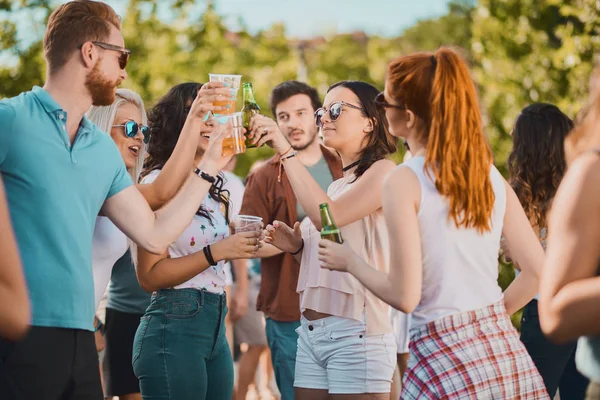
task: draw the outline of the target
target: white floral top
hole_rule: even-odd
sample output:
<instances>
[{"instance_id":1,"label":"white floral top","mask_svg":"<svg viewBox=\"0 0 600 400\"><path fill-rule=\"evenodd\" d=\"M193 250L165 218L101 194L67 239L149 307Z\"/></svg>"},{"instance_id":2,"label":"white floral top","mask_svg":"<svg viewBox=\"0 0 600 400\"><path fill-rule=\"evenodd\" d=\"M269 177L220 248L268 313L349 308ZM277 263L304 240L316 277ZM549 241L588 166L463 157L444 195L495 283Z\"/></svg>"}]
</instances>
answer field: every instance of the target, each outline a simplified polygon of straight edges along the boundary
<instances>
[{"instance_id":1,"label":"white floral top","mask_svg":"<svg viewBox=\"0 0 600 400\"><path fill-rule=\"evenodd\" d=\"M229 228L226 222L224 214L224 206L207 195L202 204L203 206L213 217L211 221L197 215L194 216L191 222L178 239L170 245L168 250L171 257L174 258L186 256L203 250L206 245L211 245L223 239L229 235ZM220 261L216 266L212 266L207 269L186 282L176 286L175 289L189 288L193 288L219 294L223 293L226 281L226 276L224 270L225 261ZM161 170L156 170L145 176L141 183L147 184L153 182L159 174Z\"/></svg>"}]
</instances>

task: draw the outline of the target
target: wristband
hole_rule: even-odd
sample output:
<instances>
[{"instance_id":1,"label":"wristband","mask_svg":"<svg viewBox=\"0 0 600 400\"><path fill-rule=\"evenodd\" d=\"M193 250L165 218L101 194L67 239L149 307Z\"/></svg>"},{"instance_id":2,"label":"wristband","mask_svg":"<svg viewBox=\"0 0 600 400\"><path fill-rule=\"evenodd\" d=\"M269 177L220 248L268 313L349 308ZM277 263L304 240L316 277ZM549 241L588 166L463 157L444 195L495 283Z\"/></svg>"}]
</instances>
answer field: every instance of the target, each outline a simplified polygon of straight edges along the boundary
<instances>
[{"instance_id":1,"label":"wristband","mask_svg":"<svg viewBox=\"0 0 600 400\"><path fill-rule=\"evenodd\" d=\"M214 259L210 250L210 245L208 245L202 249L206 258L209 264L209 265L214 266L218 265L217 264Z\"/></svg>"},{"instance_id":2,"label":"wristband","mask_svg":"<svg viewBox=\"0 0 600 400\"><path fill-rule=\"evenodd\" d=\"M195 168L194 171L195 174L199 176L199 177L212 184L213 183L216 181L216 178L203 171L198 168Z\"/></svg>"},{"instance_id":3,"label":"wristband","mask_svg":"<svg viewBox=\"0 0 600 400\"><path fill-rule=\"evenodd\" d=\"M97 332L101 330L103 326L102 322L99 319L98 321L98 325L94 327L94 331L92 332Z\"/></svg>"},{"instance_id":4,"label":"wristband","mask_svg":"<svg viewBox=\"0 0 600 400\"><path fill-rule=\"evenodd\" d=\"M297 255L299 253L303 250L304 246L304 239L302 239L302 243L300 247L296 252L292 253L289 253L293 256Z\"/></svg>"}]
</instances>

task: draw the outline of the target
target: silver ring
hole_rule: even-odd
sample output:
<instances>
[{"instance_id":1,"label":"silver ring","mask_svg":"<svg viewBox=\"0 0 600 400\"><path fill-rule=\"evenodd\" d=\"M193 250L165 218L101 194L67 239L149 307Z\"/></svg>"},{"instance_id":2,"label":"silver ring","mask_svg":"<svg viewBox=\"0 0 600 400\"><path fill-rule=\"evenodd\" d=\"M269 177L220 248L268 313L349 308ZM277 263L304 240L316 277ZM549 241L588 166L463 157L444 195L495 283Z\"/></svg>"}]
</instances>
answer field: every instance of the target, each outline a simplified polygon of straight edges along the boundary
<instances>
[{"instance_id":1,"label":"silver ring","mask_svg":"<svg viewBox=\"0 0 600 400\"><path fill-rule=\"evenodd\" d=\"M266 128L263 128L263 134L267 134L268 132L268 128L264 127Z\"/></svg>"}]
</instances>

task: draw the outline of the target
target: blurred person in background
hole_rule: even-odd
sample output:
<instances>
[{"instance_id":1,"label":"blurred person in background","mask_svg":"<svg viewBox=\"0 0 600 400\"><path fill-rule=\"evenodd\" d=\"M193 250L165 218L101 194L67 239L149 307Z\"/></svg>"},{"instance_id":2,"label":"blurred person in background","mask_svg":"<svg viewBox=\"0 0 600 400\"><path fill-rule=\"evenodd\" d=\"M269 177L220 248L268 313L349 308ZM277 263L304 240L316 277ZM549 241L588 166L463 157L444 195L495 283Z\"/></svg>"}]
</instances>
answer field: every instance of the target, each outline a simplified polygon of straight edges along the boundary
<instances>
[{"instance_id":1,"label":"blurred person in background","mask_svg":"<svg viewBox=\"0 0 600 400\"><path fill-rule=\"evenodd\" d=\"M564 152L564 140L573 127L573 122L553 104L535 103L524 108L518 117L512 131L513 147L508 159L509 181L542 245L546 249L548 215L557 190L566 170L566 160ZM538 308L538 295L525 306L521 319L521 340L525 345L543 379L549 395L553 399L558 389L562 399L583 400L589 381L577 371L575 364L576 341L560 345L553 343L545 337L540 326ZM510 260L510 253L502 240L505 259ZM514 263L518 275L520 266Z\"/></svg>"}]
</instances>

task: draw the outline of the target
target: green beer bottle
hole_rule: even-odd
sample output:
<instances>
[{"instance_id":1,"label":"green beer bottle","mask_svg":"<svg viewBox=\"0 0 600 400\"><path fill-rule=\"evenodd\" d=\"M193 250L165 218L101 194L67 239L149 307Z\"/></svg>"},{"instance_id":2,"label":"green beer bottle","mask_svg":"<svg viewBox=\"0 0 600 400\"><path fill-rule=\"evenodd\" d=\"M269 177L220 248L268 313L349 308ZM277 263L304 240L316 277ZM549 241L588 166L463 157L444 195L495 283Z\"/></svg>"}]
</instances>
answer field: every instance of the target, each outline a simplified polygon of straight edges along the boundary
<instances>
[{"instance_id":1,"label":"green beer bottle","mask_svg":"<svg viewBox=\"0 0 600 400\"><path fill-rule=\"evenodd\" d=\"M243 112L243 124L244 128L248 129L251 118L255 115L260 113L260 108L256 102L253 91L253 87L251 82L244 82L243 85L243 107L241 111ZM246 148L254 148L257 146L251 142L247 136L246 141Z\"/></svg>"},{"instance_id":2,"label":"green beer bottle","mask_svg":"<svg viewBox=\"0 0 600 400\"><path fill-rule=\"evenodd\" d=\"M331 212L327 203L320 204L321 226L321 235L322 239L326 239L341 244L343 243L343 239L341 233L339 229L336 225L333 219Z\"/></svg>"}]
</instances>

